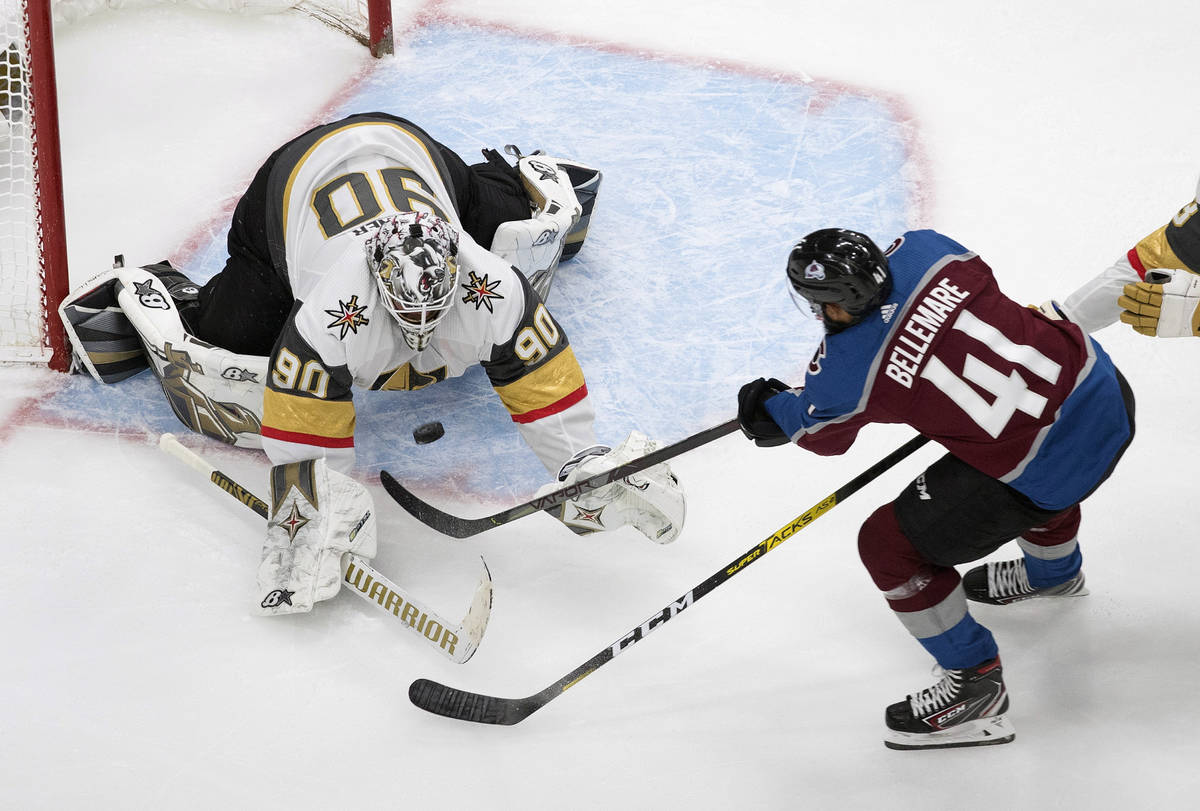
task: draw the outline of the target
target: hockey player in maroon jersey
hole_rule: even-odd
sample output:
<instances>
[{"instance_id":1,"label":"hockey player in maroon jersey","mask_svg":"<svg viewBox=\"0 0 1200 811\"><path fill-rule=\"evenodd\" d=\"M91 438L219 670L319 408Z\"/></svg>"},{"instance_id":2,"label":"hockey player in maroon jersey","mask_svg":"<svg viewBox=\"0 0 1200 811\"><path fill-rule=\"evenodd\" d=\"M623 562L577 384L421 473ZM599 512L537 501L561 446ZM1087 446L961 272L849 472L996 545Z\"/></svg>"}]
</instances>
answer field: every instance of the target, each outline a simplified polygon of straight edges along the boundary
<instances>
[{"instance_id":1,"label":"hockey player in maroon jersey","mask_svg":"<svg viewBox=\"0 0 1200 811\"><path fill-rule=\"evenodd\" d=\"M886 708L887 746L908 749L1006 743L1014 738L997 644L989 631L969 615L967 599L1000 604L1018 599L1086 593L1077 536L1081 503L1109 474L1133 437L1133 395L1101 346L1070 321L1052 319L1003 295L984 260L943 235L927 230L904 233L884 254L868 236L850 230L822 229L806 236L792 251L786 269L795 301L824 321L826 336L801 387L790 389L776 379L749 382L739 393L739 421L746 436L765 446L794 442L823 456L844 453L867 423L906 423L950 451L863 523L859 536L860 558L898 619L935 659L943 672L940 682ZM961 579L954 566L981 559L1016 538L1024 559L977 567Z\"/></svg>"}]
</instances>

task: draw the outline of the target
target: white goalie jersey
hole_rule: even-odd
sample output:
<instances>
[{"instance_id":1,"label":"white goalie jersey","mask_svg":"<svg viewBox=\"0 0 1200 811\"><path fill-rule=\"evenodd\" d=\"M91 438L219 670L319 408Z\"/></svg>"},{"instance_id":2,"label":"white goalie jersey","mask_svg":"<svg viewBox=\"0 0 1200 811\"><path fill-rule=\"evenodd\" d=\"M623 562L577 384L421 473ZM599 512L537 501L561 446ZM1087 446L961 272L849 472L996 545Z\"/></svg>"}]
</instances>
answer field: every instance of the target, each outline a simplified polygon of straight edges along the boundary
<instances>
[{"instance_id":1,"label":"white goalie jersey","mask_svg":"<svg viewBox=\"0 0 1200 811\"><path fill-rule=\"evenodd\" d=\"M285 263L294 298L303 302L316 286L343 264L360 273L364 266L363 242L381 217L405 211L424 211L451 223L461 234L463 229L446 179L448 172L435 147L427 143L423 131L399 122L363 116L344 121L339 126L317 130L290 146L277 165L269 192L271 207L267 226L280 243L270 245L276 264ZM487 254L464 234L465 241Z\"/></svg>"},{"instance_id":2,"label":"white goalie jersey","mask_svg":"<svg viewBox=\"0 0 1200 811\"><path fill-rule=\"evenodd\" d=\"M313 134L280 156L269 194L277 216L268 218L268 240L277 266L285 263L296 303L271 358L263 407L262 445L276 464L324 456L336 469L347 470L353 465L354 407L351 392L354 386L376 390L414 390L460 374L480 363L528 444L552 474L578 451L595 445L594 416L584 377L562 328L521 274L499 257L478 245L460 226L438 153L427 145L419 129L365 116ZM382 219L403 211L425 211L445 220L459 231L457 292L450 312L421 352L409 348L365 264L364 241Z\"/></svg>"}]
</instances>

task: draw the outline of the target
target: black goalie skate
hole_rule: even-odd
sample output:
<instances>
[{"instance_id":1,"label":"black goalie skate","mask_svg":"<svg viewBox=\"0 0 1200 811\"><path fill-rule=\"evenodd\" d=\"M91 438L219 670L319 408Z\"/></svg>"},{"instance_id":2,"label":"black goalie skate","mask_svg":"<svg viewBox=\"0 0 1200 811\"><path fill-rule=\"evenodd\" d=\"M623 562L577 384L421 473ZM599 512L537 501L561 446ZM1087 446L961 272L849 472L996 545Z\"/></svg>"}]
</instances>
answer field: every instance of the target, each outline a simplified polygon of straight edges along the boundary
<instances>
[{"instance_id":1,"label":"black goalie skate","mask_svg":"<svg viewBox=\"0 0 1200 811\"><path fill-rule=\"evenodd\" d=\"M973 668L945 670L939 683L886 708L885 717L888 733L884 742L888 748L904 750L963 747L1009 743L1016 737L1013 727L1004 715L1008 707L1007 692L1003 681L1001 664L998 657Z\"/></svg>"},{"instance_id":2,"label":"black goalie skate","mask_svg":"<svg viewBox=\"0 0 1200 811\"><path fill-rule=\"evenodd\" d=\"M1088 594L1082 569L1068 581L1051 587L1039 588L1030 585L1024 560L1018 559L1000 562L992 562L972 568L962 579L963 587L968 599L977 602L1000 605L1041 597L1055 597L1082 596Z\"/></svg>"}]
</instances>

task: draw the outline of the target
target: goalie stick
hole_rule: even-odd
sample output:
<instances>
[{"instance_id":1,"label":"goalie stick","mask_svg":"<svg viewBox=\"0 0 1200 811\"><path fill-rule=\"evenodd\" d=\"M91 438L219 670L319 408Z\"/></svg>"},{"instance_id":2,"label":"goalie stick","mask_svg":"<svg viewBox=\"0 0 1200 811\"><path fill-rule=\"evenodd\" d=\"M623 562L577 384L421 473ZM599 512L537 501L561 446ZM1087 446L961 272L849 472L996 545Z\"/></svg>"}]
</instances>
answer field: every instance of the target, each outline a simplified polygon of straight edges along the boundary
<instances>
[{"instance_id":1,"label":"goalie stick","mask_svg":"<svg viewBox=\"0 0 1200 811\"><path fill-rule=\"evenodd\" d=\"M486 562L481 559L483 573L466 616L460 624L452 624L413 599L363 558L350 554L343 560L343 580L352 592L396 619L403 627L417 634L454 662L465 663L476 651L486 629L492 604L492 581ZM180 442L173 434L165 433L159 439L159 448L206 476L213 483L265 519L269 519L268 505Z\"/></svg>"},{"instance_id":2,"label":"goalie stick","mask_svg":"<svg viewBox=\"0 0 1200 811\"><path fill-rule=\"evenodd\" d=\"M380 473L381 482L389 495L418 520L444 534L461 540L528 515L553 508L577 496L651 467L730 433L739 427L735 419L703 431L619 466L578 481L558 490L506 509L492 515L476 518L463 518L440 510L414 495L385 470Z\"/></svg>"},{"instance_id":3,"label":"goalie stick","mask_svg":"<svg viewBox=\"0 0 1200 811\"><path fill-rule=\"evenodd\" d=\"M409 686L409 698L414 705L429 712L454 719L494 725L513 725L519 723L684 610L775 548L929 441L923 436L916 436L760 542L743 554L596 654L590 659L542 691L523 698L502 698L475 693L447 686L429 679L417 679Z\"/></svg>"}]
</instances>

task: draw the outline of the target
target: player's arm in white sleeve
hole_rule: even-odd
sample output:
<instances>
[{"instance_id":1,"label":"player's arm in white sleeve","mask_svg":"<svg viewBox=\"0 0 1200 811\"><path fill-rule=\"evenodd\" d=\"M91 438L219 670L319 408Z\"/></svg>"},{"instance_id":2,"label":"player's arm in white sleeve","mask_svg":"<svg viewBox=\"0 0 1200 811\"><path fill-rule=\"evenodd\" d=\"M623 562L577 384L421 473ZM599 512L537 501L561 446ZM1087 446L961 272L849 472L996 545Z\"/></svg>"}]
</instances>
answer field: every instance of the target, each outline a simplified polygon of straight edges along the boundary
<instances>
[{"instance_id":1,"label":"player's arm in white sleeve","mask_svg":"<svg viewBox=\"0 0 1200 811\"><path fill-rule=\"evenodd\" d=\"M1200 208L1200 187L1197 188L1197 198L1181 209L1169 223L1143 240L1131 254L1131 260L1138 258L1144 269L1142 280L1125 284L1118 303L1122 310L1120 320L1141 334L1156 337L1200 337L1200 216L1195 216Z\"/></svg>"},{"instance_id":2,"label":"player's arm in white sleeve","mask_svg":"<svg viewBox=\"0 0 1200 811\"><path fill-rule=\"evenodd\" d=\"M634 430L616 449L597 443L593 428L594 416L584 377L565 332L527 281L514 272L523 296L519 317L511 324L510 337L494 346L491 356L481 363L526 441L557 480L544 488L545 492L600 473L657 450L661 444ZM681 533L686 513L685 496L668 464L661 464L565 502L555 513L557 517L578 535L631 526L657 543L670 543Z\"/></svg>"},{"instance_id":3,"label":"player's arm in white sleeve","mask_svg":"<svg viewBox=\"0 0 1200 811\"><path fill-rule=\"evenodd\" d=\"M1140 281L1141 277L1131 264L1126 255L1118 261L1072 293L1060 302L1047 302L1039 308L1047 315L1054 318L1053 308L1056 304L1066 318L1080 326L1085 332L1091 333L1108 326L1118 321L1122 310L1118 303L1126 284Z\"/></svg>"},{"instance_id":4,"label":"player's arm in white sleeve","mask_svg":"<svg viewBox=\"0 0 1200 811\"><path fill-rule=\"evenodd\" d=\"M489 334L484 346L479 346L480 363L523 438L551 474L557 476L565 462L583 451L599 445L594 430L595 415L582 371L565 332L522 274L465 237L459 245L460 281L469 291L476 285L479 292L470 292L458 307L480 309L480 299L488 295L481 280L490 279L494 289L504 294L490 299Z\"/></svg>"},{"instance_id":5,"label":"player's arm in white sleeve","mask_svg":"<svg viewBox=\"0 0 1200 811\"><path fill-rule=\"evenodd\" d=\"M355 460L354 445L355 411L352 395L352 378L343 358L330 357L329 347L323 354L315 349L307 335L313 332L306 324L306 311L299 307L288 320L272 354L264 394L262 436L264 449L274 465L325 457L331 469L347 474L353 469Z\"/></svg>"},{"instance_id":6,"label":"player's arm in white sleeve","mask_svg":"<svg viewBox=\"0 0 1200 811\"><path fill-rule=\"evenodd\" d=\"M1190 274L1200 274L1200 217L1194 216L1200 208L1200 186L1196 198L1185 205L1170 221L1141 240L1114 264L1064 299L1059 306L1065 315L1090 333L1121 320L1144 334L1165 336L1191 334L1190 321L1198 303ZM1144 290L1145 284L1166 286L1167 323L1158 324L1163 289ZM1156 280L1153 271L1166 271L1165 276ZM1049 302L1041 308L1047 312Z\"/></svg>"}]
</instances>

